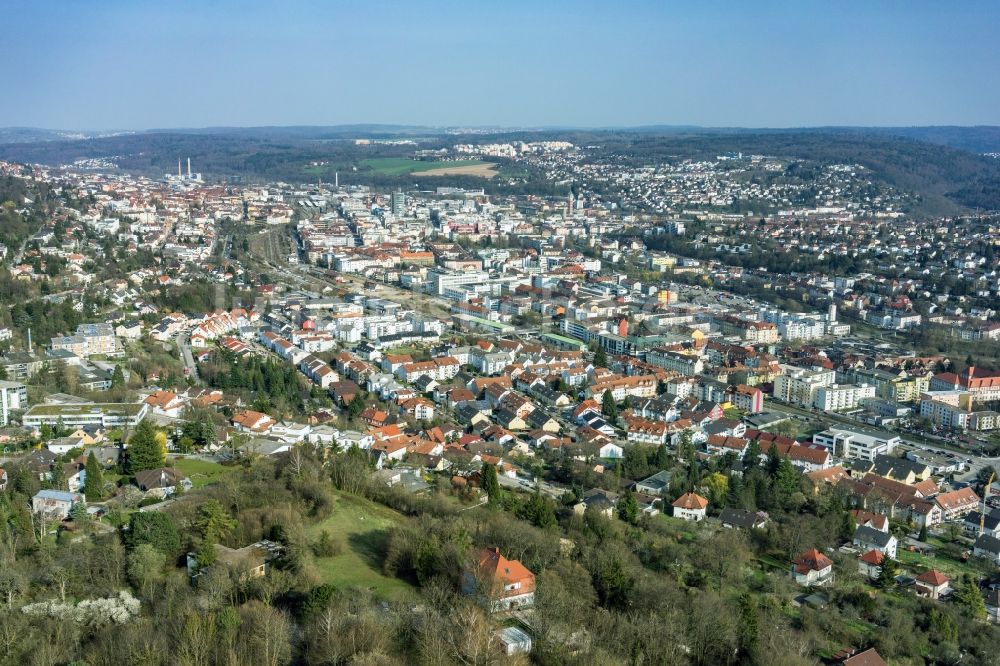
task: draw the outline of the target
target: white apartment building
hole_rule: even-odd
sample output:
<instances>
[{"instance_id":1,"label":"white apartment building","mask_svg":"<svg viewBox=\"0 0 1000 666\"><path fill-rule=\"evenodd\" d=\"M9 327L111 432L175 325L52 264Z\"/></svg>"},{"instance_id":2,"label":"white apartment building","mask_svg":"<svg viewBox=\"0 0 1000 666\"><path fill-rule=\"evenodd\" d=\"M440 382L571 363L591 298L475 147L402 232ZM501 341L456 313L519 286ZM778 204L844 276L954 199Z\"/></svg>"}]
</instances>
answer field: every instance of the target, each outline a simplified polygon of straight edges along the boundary
<instances>
[{"instance_id":1,"label":"white apartment building","mask_svg":"<svg viewBox=\"0 0 1000 666\"><path fill-rule=\"evenodd\" d=\"M833 370L800 368L795 366L781 365L782 373L774 380L774 397L785 402L811 408L815 402L817 391L820 387L834 385L836 378L836 374Z\"/></svg>"},{"instance_id":2,"label":"white apartment building","mask_svg":"<svg viewBox=\"0 0 1000 666\"><path fill-rule=\"evenodd\" d=\"M457 272L438 270L428 270L426 288L428 292L439 296L444 294L446 290L474 285L483 284L488 281L488 274L480 271Z\"/></svg>"},{"instance_id":3,"label":"white apartment building","mask_svg":"<svg viewBox=\"0 0 1000 666\"><path fill-rule=\"evenodd\" d=\"M813 442L825 447L836 456L846 459L857 459L873 461L877 455L890 455L901 442L900 437L887 432L842 426L834 426L813 436Z\"/></svg>"},{"instance_id":4,"label":"white apartment building","mask_svg":"<svg viewBox=\"0 0 1000 666\"><path fill-rule=\"evenodd\" d=\"M858 385L848 384L832 384L828 386L821 386L816 389L813 406L824 411L837 411L857 408L864 398L875 398L875 387L867 384Z\"/></svg>"},{"instance_id":5,"label":"white apartment building","mask_svg":"<svg viewBox=\"0 0 1000 666\"><path fill-rule=\"evenodd\" d=\"M695 376L704 371L704 363L700 355L658 348L649 350L646 356L646 361L652 365L687 376Z\"/></svg>"},{"instance_id":6,"label":"white apartment building","mask_svg":"<svg viewBox=\"0 0 1000 666\"><path fill-rule=\"evenodd\" d=\"M10 413L13 411L23 410L27 409L28 403L28 397L26 385L20 383L5 381L0 381L0 426L5 426L9 424L10 420Z\"/></svg>"}]
</instances>

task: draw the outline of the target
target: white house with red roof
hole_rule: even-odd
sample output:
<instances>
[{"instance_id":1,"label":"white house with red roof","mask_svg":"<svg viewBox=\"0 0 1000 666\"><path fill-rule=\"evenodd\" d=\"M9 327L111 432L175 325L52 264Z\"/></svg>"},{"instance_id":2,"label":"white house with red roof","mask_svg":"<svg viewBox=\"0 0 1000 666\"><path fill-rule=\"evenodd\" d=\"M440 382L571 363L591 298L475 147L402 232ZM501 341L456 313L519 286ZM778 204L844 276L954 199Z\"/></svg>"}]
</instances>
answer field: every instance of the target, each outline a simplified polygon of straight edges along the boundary
<instances>
[{"instance_id":1,"label":"white house with red roof","mask_svg":"<svg viewBox=\"0 0 1000 666\"><path fill-rule=\"evenodd\" d=\"M680 497L672 503L674 517L689 521L701 521L705 519L707 511L707 507L709 503L707 499L689 491Z\"/></svg>"}]
</instances>

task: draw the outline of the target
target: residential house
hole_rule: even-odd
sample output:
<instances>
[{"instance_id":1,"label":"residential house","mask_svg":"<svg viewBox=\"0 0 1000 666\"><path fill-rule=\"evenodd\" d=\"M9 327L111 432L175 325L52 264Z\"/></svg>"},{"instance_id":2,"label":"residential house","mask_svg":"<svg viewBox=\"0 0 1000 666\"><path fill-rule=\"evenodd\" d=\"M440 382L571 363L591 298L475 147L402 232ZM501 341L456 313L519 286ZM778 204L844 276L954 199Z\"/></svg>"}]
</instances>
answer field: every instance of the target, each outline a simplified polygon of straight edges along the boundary
<instances>
[{"instance_id":1,"label":"residential house","mask_svg":"<svg viewBox=\"0 0 1000 666\"><path fill-rule=\"evenodd\" d=\"M573 511L578 514L584 514L587 509L592 509L611 519L614 514L618 499L617 494L601 489L592 489L585 492L582 497L580 502L573 506Z\"/></svg>"},{"instance_id":2,"label":"residential house","mask_svg":"<svg viewBox=\"0 0 1000 666\"><path fill-rule=\"evenodd\" d=\"M898 544L896 537L886 532L865 525L861 525L856 528L853 538L853 544L858 547L863 551L874 549L879 551L891 558L895 558Z\"/></svg>"},{"instance_id":3,"label":"residential house","mask_svg":"<svg viewBox=\"0 0 1000 666\"><path fill-rule=\"evenodd\" d=\"M973 547L973 555L984 558L990 561L994 564L1000 566L1000 538L990 536L986 534L982 534L976 540Z\"/></svg>"},{"instance_id":4,"label":"residential house","mask_svg":"<svg viewBox=\"0 0 1000 666\"><path fill-rule=\"evenodd\" d=\"M934 503L939 506L942 512L943 520L948 521L958 519L977 509L981 501L979 497L971 487L966 487L961 489L936 495L933 499Z\"/></svg>"},{"instance_id":5,"label":"residential house","mask_svg":"<svg viewBox=\"0 0 1000 666\"><path fill-rule=\"evenodd\" d=\"M724 528L735 529L760 529L766 526L769 519L768 513L761 511L756 512L730 507L726 507L720 512L719 519Z\"/></svg>"},{"instance_id":6,"label":"residential house","mask_svg":"<svg viewBox=\"0 0 1000 666\"><path fill-rule=\"evenodd\" d=\"M476 562L466 570L463 588L467 593L481 592L489 596L492 611L507 611L518 608L533 606L535 589L535 575L517 560L510 560L502 556L498 548L488 548L480 551Z\"/></svg>"},{"instance_id":7,"label":"residential house","mask_svg":"<svg viewBox=\"0 0 1000 666\"><path fill-rule=\"evenodd\" d=\"M236 414L232 420L233 425L240 431L260 434L268 432L275 423L271 417L264 413L248 410Z\"/></svg>"},{"instance_id":8,"label":"residential house","mask_svg":"<svg viewBox=\"0 0 1000 666\"><path fill-rule=\"evenodd\" d=\"M191 481L175 468L158 468L136 472L135 479L137 487L149 496L164 498L176 493L177 489L189 490L192 486Z\"/></svg>"},{"instance_id":9,"label":"residential house","mask_svg":"<svg viewBox=\"0 0 1000 666\"><path fill-rule=\"evenodd\" d=\"M880 656L873 647L845 658L840 662L842 666L888 666L884 659Z\"/></svg>"},{"instance_id":10,"label":"residential house","mask_svg":"<svg viewBox=\"0 0 1000 666\"><path fill-rule=\"evenodd\" d=\"M805 587L822 586L833 582L833 564L832 560L814 548L803 553L793 559L790 574L795 582Z\"/></svg>"},{"instance_id":11,"label":"residential house","mask_svg":"<svg viewBox=\"0 0 1000 666\"><path fill-rule=\"evenodd\" d=\"M200 566L195 553L187 553L187 568L190 578L196 578L216 567L223 567L230 571L233 576L244 582L251 579L265 576L270 569L271 563L281 555L283 551L282 545L268 540L262 540L239 549L234 549L218 544L214 544L215 556L215 562L209 566Z\"/></svg>"},{"instance_id":12,"label":"residential house","mask_svg":"<svg viewBox=\"0 0 1000 666\"><path fill-rule=\"evenodd\" d=\"M668 489L672 476L670 471L662 470L649 477L635 483L635 492L653 496L660 496Z\"/></svg>"},{"instance_id":13,"label":"residential house","mask_svg":"<svg viewBox=\"0 0 1000 666\"><path fill-rule=\"evenodd\" d=\"M598 457L604 459L609 459L616 460L624 457L624 449L619 445L612 442L605 442L598 447Z\"/></svg>"},{"instance_id":14,"label":"residential house","mask_svg":"<svg viewBox=\"0 0 1000 666\"><path fill-rule=\"evenodd\" d=\"M82 438L66 436L68 437L61 437L50 440L46 443L46 448L53 453L57 455L63 455L74 449L83 448L84 443Z\"/></svg>"},{"instance_id":15,"label":"residential house","mask_svg":"<svg viewBox=\"0 0 1000 666\"><path fill-rule=\"evenodd\" d=\"M83 495L78 493L58 490L40 490L32 497L32 511L37 514L41 514L50 519L56 519L63 520L68 518L74 506L79 503L85 503Z\"/></svg>"},{"instance_id":16,"label":"residential house","mask_svg":"<svg viewBox=\"0 0 1000 666\"><path fill-rule=\"evenodd\" d=\"M860 556L858 560L859 572L871 580L877 580L881 574L881 566L885 557L881 550L871 549Z\"/></svg>"},{"instance_id":17,"label":"residential house","mask_svg":"<svg viewBox=\"0 0 1000 666\"><path fill-rule=\"evenodd\" d=\"M950 590L950 579L939 571L932 569L917 576L915 586L916 593L920 596L935 600L941 599L949 594Z\"/></svg>"},{"instance_id":18,"label":"residential house","mask_svg":"<svg viewBox=\"0 0 1000 666\"><path fill-rule=\"evenodd\" d=\"M672 503L674 517L689 521L700 521L705 519L709 500L694 493L687 492Z\"/></svg>"},{"instance_id":19,"label":"residential house","mask_svg":"<svg viewBox=\"0 0 1000 666\"><path fill-rule=\"evenodd\" d=\"M184 407L184 403L179 396L169 391L162 390L158 390L146 397L144 401L150 408L153 413L173 418L179 418Z\"/></svg>"}]
</instances>

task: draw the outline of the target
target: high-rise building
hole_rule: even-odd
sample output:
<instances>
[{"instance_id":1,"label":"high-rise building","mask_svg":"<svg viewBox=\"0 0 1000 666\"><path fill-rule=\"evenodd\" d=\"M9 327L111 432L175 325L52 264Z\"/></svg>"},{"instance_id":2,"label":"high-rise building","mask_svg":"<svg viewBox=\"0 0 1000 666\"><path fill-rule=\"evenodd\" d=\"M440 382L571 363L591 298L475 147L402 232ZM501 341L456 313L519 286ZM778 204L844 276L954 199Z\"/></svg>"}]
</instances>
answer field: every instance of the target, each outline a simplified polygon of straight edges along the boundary
<instances>
[{"instance_id":1,"label":"high-rise building","mask_svg":"<svg viewBox=\"0 0 1000 666\"><path fill-rule=\"evenodd\" d=\"M406 206L406 197L404 193L400 191L396 191L391 194L391 210L394 216L401 216L405 214Z\"/></svg>"},{"instance_id":2,"label":"high-rise building","mask_svg":"<svg viewBox=\"0 0 1000 666\"><path fill-rule=\"evenodd\" d=\"M20 383L5 381L0 381L0 426L5 426L9 424L10 420L10 412L14 411L27 409L28 403L27 389L25 385Z\"/></svg>"}]
</instances>

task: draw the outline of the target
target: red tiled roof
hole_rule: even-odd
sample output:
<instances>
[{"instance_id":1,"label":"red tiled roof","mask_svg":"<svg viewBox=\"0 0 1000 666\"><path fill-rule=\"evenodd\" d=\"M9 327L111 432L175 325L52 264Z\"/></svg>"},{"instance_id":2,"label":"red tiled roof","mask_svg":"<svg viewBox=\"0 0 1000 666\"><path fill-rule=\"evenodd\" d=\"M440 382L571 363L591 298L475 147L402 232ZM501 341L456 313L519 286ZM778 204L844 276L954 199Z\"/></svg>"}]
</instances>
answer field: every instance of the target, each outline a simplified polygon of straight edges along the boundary
<instances>
[{"instance_id":1,"label":"red tiled roof","mask_svg":"<svg viewBox=\"0 0 1000 666\"><path fill-rule=\"evenodd\" d=\"M832 560L814 548L803 553L793 560L796 572L801 574L805 574L811 571L820 571L832 566Z\"/></svg>"},{"instance_id":2,"label":"red tiled roof","mask_svg":"<svg viewBox=\"0 0 1000 666\"><path fill-rule=\"evenodd\" d=\"M694 493L689 492L683 495L673 502L672 506L688 510L702 510L707 508L708 504L708 500Z\"/></svg>"},{"instance_id":3,"label":"red tiled roof","mask_svg":"<svg viewBox=\"0 0 1000 666\"><path fill-rule=\"evenodd\" d=\"M917 582L923 582L935 587L948 583L950 579L937 570L931 569L916 577Z\"/></svg>"}]
</instances>

